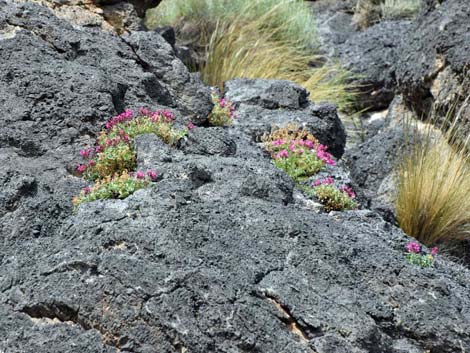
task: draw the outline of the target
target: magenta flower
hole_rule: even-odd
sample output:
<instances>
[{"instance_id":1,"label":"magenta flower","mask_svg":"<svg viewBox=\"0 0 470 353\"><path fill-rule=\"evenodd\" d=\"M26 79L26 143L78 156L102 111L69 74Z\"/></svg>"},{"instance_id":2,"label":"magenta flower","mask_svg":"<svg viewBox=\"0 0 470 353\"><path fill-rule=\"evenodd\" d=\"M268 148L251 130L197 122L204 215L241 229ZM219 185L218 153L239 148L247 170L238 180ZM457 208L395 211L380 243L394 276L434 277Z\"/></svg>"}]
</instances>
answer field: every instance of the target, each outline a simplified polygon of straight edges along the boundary
<instances>
[{"instance_id":1,"label":"magenta flower","mask_svg":"<svg viewBox=\"0 0 470 353\"><path fill-rule=\"evenodd\" d=\"M92 167L97 163L93 160L90 160L89 162L89 166Z\"/></svg>"},{"instance_id":2,"label":"magenta flower","mask_svg":"<svg viewBox=\"0 0 470 353\"><path fill-rule=\"evenodd\" d=\"M285 141L281 139L279 139L272 142L273 147L274 146L280 146L285 144Z\"/></svg>"},{"instance_id":3,"label":"magenta flower","mask_svg":"<svg viewBox=\"0 0 470 353\"><path fill-rule=\"evenodd\" d=\"M150 116L152 113L146 108L143 107L139 109L139 115L142 116Z\"/></svg>"},{"instance_id":4,"label":"magenta flower","mask_svg":"<svg viewBox=\"0 0 470 353\"><path fill-rule=\"evenodd\" d=\"M276 153L276 158L288 158L289 156L289 154L287 150L284 149L282 150L277 154Z\"/></svg>"},{"instance_id":5,"label":"magenta flower","mask_svg":"<svg viewBox=\"0 0 470 353\"><path fill-rule=\"evenodd\" d=\"M226 106L226 102L225 98L220 98L219 100L219 104L221 108L224 108Z\"/></svg>"},{"instance_id":6,"label":"magenta flower","mask_svg":"<svg viewBox=\"0 0 470 353\"><path fill-rule=\"evenodd\" d=\"M147 172L148 178L149 176L151 180L154 181L156 180L158 175L157 174L156 172L152 170L148 170Z\"/></svg>"},{"instance_id":7,"label":"magenta flower","mask_svg":"<svg viewBox=\"0 0 470 353\"><path fill-rule=\"evenodd\" d=\"M102 146L100 145L99 145L95 148L95 152L98 153L102 152L103 150Z\"/></svg>"},{"instance_id":8,"label":"magenta flower","mask_svg":"<svg viewBox=\"0 0 470 353\"><path fill-rule=\"evenodd\" d=\"M86 171L87 167L85 164L81 164L77 166L76 170L80 173L84 173Z\"/></svg>"},{"instance_id":9,"label":"magenta flower","mask_svg":"<svg viewBox=\"0 0 470 353\"><path fill-rule=\"evenodd\" d=\"M353 191L351 187L347 186L342 186L338 189L342 192L348 195L348 197L353 198L357 197L356 196L355 192Z\"/></svg>"},{"instance_id":10,"label":"magenta flower","mask_svg":"<svg viewBox=\"0 0 470 353\"><path fill-rule=\"evenodd\" d=\"M430 254L433 256L436 256L438 252L438 247L433 247L431 250Z\"/></svg>"},{"instance_id":11,"label":"magenta flower","mask_svg":"<svg viewBox=\"0 0 470 353\"><path fill-rule=\"evenodd\" d=\"M90 153L89 150L81 150L80 153L81 156L85 158L88 158Z\"/></svg>"},{"instance_id":12,"label":"magenta flower","mask_svg":"<svg viewBox=\"0 0 470 353\"><path fill-rule=\"evenodd\" d=\"M411 253L419 254L421 251L421 246L416 242L411 242L406 245L406 247L408 252Z\"/></svg>"},{"instance_id":13,"label":"magenta flower","mask_svg":"<svg viewBox=\"0 0 470 353\"><path fill-rule=\"evenodd\" d=\"M145 173L142 171L138 171L135 175L137 179L144 179L145 177Z\"/></svg>"},{"instance_id":14,"label":"magenta flower","mask_svg":"<svg viewBox=\"0 0 470 353\"><path fill-rule=\"evenodd\" d=\"M306 140L304 144L306 148L307 147L309 149L313 149L315 146L314 142L311 140Z\"/></svg>"},{"instance_id":15,"label":"magenta flower","mask_svg":"<svg viewBox=\"0 0 470 353\"><path fill-rule=\"evenodd\" d=\"M189 122L187 126L188 130L190 130L190 131L194 129L195 127L195 125L191 122Z\"/></svg>"},{"instance_id":16,"label":"magenta flower","mask_svg":"<svg viewBox=\"0 0 470 353\"><path fill-rule=\"evenodd\" d=\"M316 187L321 185L322 183L323 182L319 179L315 181L311 184L312 187Z\"/></svg>"},{"instance_id":17,"label":"magenta flower","mask_svg":"<svg viewBox=\"0 0 470 353\"><path fill-rule=\"evenodd\" d=\"M89 195L87 194L91 193L91 187L87 186L88 187L83 188L83 192L85 195Z\"/></svg>"}]
</instances>

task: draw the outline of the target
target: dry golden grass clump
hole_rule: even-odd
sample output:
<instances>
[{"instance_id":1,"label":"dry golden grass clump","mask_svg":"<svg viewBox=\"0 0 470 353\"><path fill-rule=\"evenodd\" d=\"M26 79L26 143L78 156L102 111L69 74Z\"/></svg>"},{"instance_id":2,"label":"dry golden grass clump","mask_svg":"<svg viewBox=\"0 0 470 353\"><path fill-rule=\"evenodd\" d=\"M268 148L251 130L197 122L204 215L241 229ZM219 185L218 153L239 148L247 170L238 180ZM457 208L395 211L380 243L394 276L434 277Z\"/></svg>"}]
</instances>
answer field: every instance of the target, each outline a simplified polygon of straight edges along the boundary
<instances>
[{"instance_id":1,"label":"dry golden grass clump","mask_svg":"<svg viewBox=\"0 0 470 353\"><path fill-rule=\"evenodd\" d=\"M421 134L411 152L405 156L398 170L398 191L396 203L396 212L400 227L407 233L427 245L456 240L468 239L470 235L470 160L468 141L458 141L456 137L457 123L460 118L458 114L454 123L445 133L438 133L429 125Z\"/></svg>"},{"instance_id":2,"label":"dry golden grass clump","mask_svg":"<svg viewBox=\"0 0 470 353\"><path fill-rule=\"evenodd\" d=\"M330 63L317 67L311 66L312 62L321 62L316 55L316 36L313 16L309 7L302 0L235 0L231 1L191 0L187 1L164 0L152 15L151 26L157 25L170 24L176 27L179 34L184 40L192 43L193 47L202 52L201 67L196 68L201 71L203 80L208 84L222 88L224 81L236 78L258 78L291 80L305 87L310 93L310 98L314 101L329 101L337 104L340 109L346 110L351 107L354 100L353 86L349 84L353 76L337 63Z\"/></svg>"}]
</instances>

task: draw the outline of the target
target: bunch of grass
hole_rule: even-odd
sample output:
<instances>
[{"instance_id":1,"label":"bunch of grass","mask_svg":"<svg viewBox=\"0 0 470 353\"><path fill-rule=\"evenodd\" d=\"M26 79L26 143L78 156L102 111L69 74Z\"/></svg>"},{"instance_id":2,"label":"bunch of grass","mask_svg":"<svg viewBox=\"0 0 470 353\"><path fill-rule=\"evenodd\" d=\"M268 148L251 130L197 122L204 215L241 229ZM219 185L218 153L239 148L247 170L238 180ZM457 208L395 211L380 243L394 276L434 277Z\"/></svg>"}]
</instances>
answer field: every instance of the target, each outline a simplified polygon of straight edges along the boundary
<instances>
[{"instance_id":1,"label":"bunch of grass","mask_svg":"<svg viewBox=\"0 0 470 353\"><path fill-rule=\"evenodd\" d=\"M337 104L341 109L346 110L351 106L354 99L353 85L349 84L352 78L351 74L337 63L329 63L319 67L311 67L312 61L318 61L314 54L316 38L312 13L308 6L302 0L257 0L253 1L243 0L223 1L201 0L177 1L162 1L154 18L159 25L170 24L175 26L185 40L194 43L193 47L205 52L200 69L204 82L222 89L224 81L236 78L258 78L291 80L303 86L310 92L312 101L329 101Z\"/></svg>"},{"instance_id":2,"label":"bunch of grass","mask_svg":"<svg viewBox=\"0 0 470 353\"><path fill-rule=\"evenodd\" d=\"M398 193L396 203L397 218L400 226L405 232L427 245L431 245L449 241L466 239L470 238L470 160L468 139L464 141L456 139L458 123L461 117L457 114L453 124L445 133L438 133L429 125L417 140L415 145L410 154L405 157L398 171Z\"/></svg>"}]
</instances>

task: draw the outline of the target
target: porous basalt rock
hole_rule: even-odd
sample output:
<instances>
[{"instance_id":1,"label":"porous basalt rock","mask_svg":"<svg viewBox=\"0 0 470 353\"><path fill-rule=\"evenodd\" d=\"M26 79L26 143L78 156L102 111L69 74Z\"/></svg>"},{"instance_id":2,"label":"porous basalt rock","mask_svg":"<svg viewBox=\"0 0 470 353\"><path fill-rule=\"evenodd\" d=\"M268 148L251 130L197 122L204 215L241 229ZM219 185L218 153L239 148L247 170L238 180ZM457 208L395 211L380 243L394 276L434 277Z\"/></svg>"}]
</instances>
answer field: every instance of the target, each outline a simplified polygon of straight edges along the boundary
<instances>
[{"instance_id":1,"label":"porous basalt rock","mask_svg":"<svg viewBox=\"0 0 470 353\"><path fill-rule=\"evenodd\" d=\"M147 106L156 110L165 100L184 113L210 111L209 97L193 87L186 70L166 49L169 45L159 36L140 33L124 39L94 30L73 27L39 6L30 4L17 5L0 0L0 28L20 27L0 40L0 99L4 108L0 128L0 233L3 241L0 250L0 350L10 353L117 352L149 353L164 352L258 352L275 353L378 352L429 351L451 353L470 349L470 271L438 255L435 267L422 269L404 261L404 247L410 238L368 210L328 214L311 212L293 198L294 182L283 172L276 168L242 121L230 128L206 128L202 117L200 126L176 147L163 146L151 135L140 136L135 143L139 166L165 169L157 182L123 200L109 200L82 204L74 215L70 199L86 183L72 172L79 147L92 142L107 117L129 107ZM285 96L271 92L268 106L284 106L299 103L303 93L293 86L279 91L293 93ZM289 114L312 122L311 103L303 99L297 108L281 108L286 120ZM317 137L328 136L334 129L317 116ZM269 123L265 102L250 102L250 108L258 107L264 123ZM283 87L288 83L266 82L252 94L263 96L263 87ZM155 96L148 81L164 88Z\"/></svg>"},{"instance_id":2,"label":"porous basalt rock","mask_svg":"<svg viewBox=\"0 0 470 353\"><path fill-rule=\"evenodd\" d=\"M236 123L237 127L252 135L254 139L258 139L274 125L283 126L290 122L295 122L305 127L324 144L328 146L331 153L338 158L343 154L346 141L346 133L337 113L336 107L328 103L314 104L308 100L308 92L303 88L289 81L256 79L235 79L225 83L225 97L229 100L234 102L237 108L237 116Z\"/></svg>"},{"instance_id":3,"label":"porous basalt rock","mask_svg":"<svg viewBox=\"0 0 470 353\"><path fill-rule=\"evenodd\" d=\"M129 1L115 0L32 0L32 1L48 7L58 16L68 20L75 24L82 26L97 27L107 30L119 33L135 30L139 30L143 29L143 19L145 12L148 8L156 7L160 2L160 0L133 0ZM28 0L14 0L20 2L31 2Z\"/></svg>"}]
</instances>

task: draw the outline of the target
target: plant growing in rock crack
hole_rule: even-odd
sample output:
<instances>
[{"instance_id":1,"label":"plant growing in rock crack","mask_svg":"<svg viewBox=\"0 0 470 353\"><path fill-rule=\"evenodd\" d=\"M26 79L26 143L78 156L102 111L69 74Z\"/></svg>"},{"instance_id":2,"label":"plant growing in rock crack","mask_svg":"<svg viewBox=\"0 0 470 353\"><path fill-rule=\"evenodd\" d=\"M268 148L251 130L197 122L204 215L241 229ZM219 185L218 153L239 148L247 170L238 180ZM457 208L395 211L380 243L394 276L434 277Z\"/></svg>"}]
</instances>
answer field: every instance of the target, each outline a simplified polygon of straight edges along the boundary
<instances>
[{"instance_id":1,"label":"plant growing in rock crack","mask_svg":"<svg viewBox=\"0 0 470 353\"><path fill-rule=\"evenodd\" d=\"M317 180L310 185L312 186L303 188L303 189L309 196L317 198L326 212L350 210L356 209L358 205L354 199L356 196L354 192L350 187L345 185L338 187L334 186L334 181L332 177L325 177L327 178Z\"/></svg>"},{"instance_id":2,"label":"plant growing in rock crack","mask_svg":"<svg viewBox=\"0 0 470 353\"><path fill-rule=\"evenodd\" d=\"M212 111L208 117L209 123L214 126L229 126L233 124L233 121L236 117L235 112L235 108L233 102L229 101L224 98L220 98L218 94L213 90L211 94L214 106Z\"/></svg>"},{"instance_id":3,"label":"plant growing in rock crack","mask_svg":"<svg viewBox=\"0 0 470 353\"><path fill-rule=\"evenodd\" d=\"M131 110L127 110L123 113L108 120L105 126L105 130L101 131L96 142L96 147L91 148L80 151L81 156L86 159L86 163L81 164L77 167L77 171L86 179L91 181L103 179L125 171L130 172L136 168L136 158L132 143L133 138L138 135L150 133L156 134L159 137L166 143L174 145L183 137L187 134L188 129L182 130L175 130L174 125L175 116L170 111L160 111L152 112L146 109L141 109L136 113Z\"/></svg>"},{"instance_id":4,"label":"plant growing in rock crack","mask_svg":"<svg viewBox=\"0 0 470 353\"><path fill-rule=\"evenodd\" d=\"M131 173L136 167L136 155L133 145L133 139L137 136L143 134L154 134L161 138L166 144L174 145L194 127L191 123L186 130L178 130L174 128L174 114L164 110L153 112L147 109L143 108L136 112L128 110L108 120L105 126L105 130L101 131L96 142L96 146L80 151L80 155L87 161L78 165L76 170L87 180L97 182L94 186L84 188L79 195L73 199L73 204L77 207L82 203L100 199L115 198L124 198L136 191L148 185L150 181L155 181L157 175L154 171Z\"/></svg>"},{"instance_id":5,"label":"plant growing in rock crack","mask_svg":"<svg viewBox=\"0 0 470 353\"><path fill-rule=\"evenodd\" d=\"M129 173L125 171L112 177L109 176L96 182L95 186L89 187L85 187L78 196L74 197L73 202L76 209L81 204L85 202L89 202L97 200L114 198L123 199L130 195L136 191L145 187L151 182L157 180L157 173L152 170L148 170L147 173L141 171L134 173Z\"/></svg>"},{"instance_id":6,"label":"plant growing in rock crack","mask_svg":"<svg viewBox=\"0 0 470 353\"><path fill-rule=\"evenodd\" d=\"M336 163L332 158L331 154L327 152L327 146L320 144L317 139L304 129L300 130L296 124L290 124L284 128L274 129L272 133L268 135L265 134L262 138L266 149L270 152L275 164L278 168L282 169L296 181L302 181L314 175L321 170L328 164L335 165Z\"/></svg>"},{"instance_id":7,"label":"plant growing in rock crack","mask_svg":"<svg viewBox=\"0 0 470 353\"><path fill-rule=\"evenodd\" d=\"M417 265L423 267L428 267L434 264L435 257L439 251L437 247L432 248L429 254L423 251L422 247L416 242L409 242L406 247L407 250L406 259L409 263Z\"/></svg>"}]
</instances>

